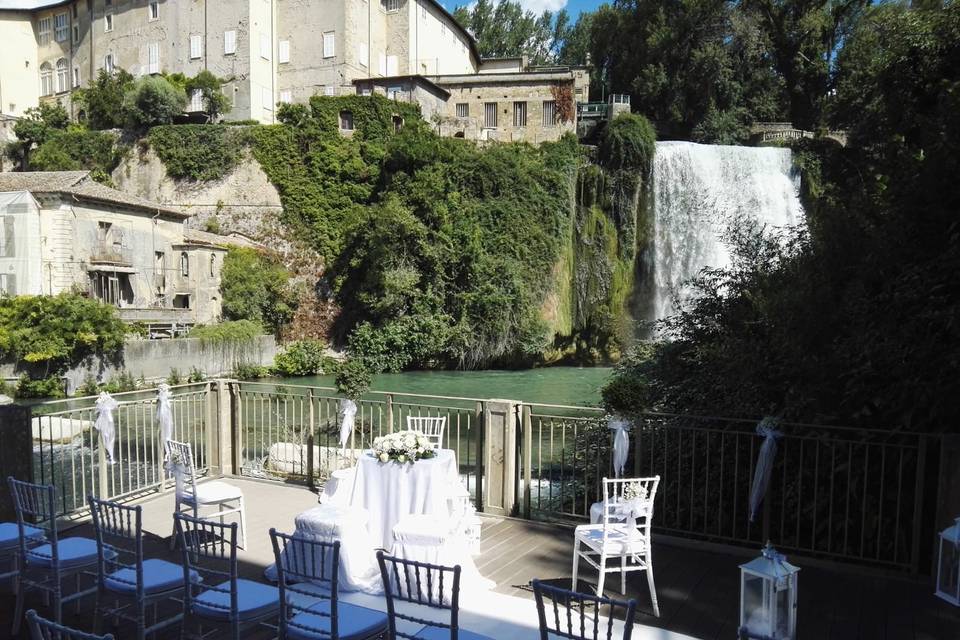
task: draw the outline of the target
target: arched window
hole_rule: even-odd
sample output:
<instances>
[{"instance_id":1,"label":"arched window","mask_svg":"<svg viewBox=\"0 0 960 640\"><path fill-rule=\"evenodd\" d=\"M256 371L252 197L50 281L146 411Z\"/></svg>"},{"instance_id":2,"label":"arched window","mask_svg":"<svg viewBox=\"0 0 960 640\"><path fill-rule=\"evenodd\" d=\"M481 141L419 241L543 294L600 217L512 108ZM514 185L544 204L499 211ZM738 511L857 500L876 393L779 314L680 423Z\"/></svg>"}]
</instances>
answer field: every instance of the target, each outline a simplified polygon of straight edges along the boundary
<instances>
[{"instance_id":1,"label":"arched window","mask_svg":"<svg viewBox=\"0 0 960 640\"><path fill-rule=\"evenodd\" d=\"M69 90L69 69L67 61L65 58L61 58L56 63L56 92L65 92Z\"/></svg>"},{"instance_id":2,"label":"arched window","mask_svg":"<svg viewBox=\"0 0 960 640\"><path fill-rule=\"evenodd\" d=\"M43 96L51 95L54 93L53 76L53 69L49 62L44 62L40 67L40 72L41 94Z\"/></svg>"},{"instance_id":3,"label":"arched window","mask_svg":"<svg viewBox=\"0 0 960 640\"><path fill-rule=\"evenodd\" d=\"M182 252L180 258L181 270L181 274L184 278L189 276L189 256L187 252Z\"/></svg>"},{"instance_id":4,"label":"arched window","mask_svg":"<svg viewBox=\"0 0 960 640\"><path fill-rule=\"evenodd\" d=\"M210 258L210 269L209 274L211 278L215 277L216 257L216 253L211 253Z\"/></svg>"}]
</instances>

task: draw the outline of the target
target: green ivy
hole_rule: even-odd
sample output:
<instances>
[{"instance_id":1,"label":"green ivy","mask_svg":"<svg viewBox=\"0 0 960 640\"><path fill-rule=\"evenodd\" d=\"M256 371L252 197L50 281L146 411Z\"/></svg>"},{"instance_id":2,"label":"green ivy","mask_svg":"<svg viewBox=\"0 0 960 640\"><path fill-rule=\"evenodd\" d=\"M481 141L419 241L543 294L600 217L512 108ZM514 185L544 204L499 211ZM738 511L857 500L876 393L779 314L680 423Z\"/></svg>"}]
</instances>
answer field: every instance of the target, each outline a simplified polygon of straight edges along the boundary
<instances>
[{"instance_id":1,"label":"green ivy","mask_svg":"<svg viewBox=\"0 0 960 640\"><path fill-rule=\"evenodd\" d=\"M168 175L176 179L199 181L208 181L222 178L237 166L243 156L245 146L251 141L251 135L248 128L219 125L166 125L152 128L146 138L163 163Z\"/></svg>"}]
</instances>

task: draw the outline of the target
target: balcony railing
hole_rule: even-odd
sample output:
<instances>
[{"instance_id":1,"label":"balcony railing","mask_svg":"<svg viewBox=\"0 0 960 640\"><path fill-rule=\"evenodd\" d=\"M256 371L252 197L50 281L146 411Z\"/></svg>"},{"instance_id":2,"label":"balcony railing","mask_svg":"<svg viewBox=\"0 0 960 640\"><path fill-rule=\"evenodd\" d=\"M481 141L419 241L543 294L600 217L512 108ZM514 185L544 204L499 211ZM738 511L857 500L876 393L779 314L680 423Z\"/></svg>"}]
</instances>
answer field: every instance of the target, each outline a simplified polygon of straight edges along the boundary
<instances>
[{"instance_id":1,"label":"balcony railing","mask_svg":"<svg viewBox=\"0 0 960 640\"><path fill-rule=\"evenodd\" d=\"M104 265L110 265L128 267L132 267L133 261L132 250L128 247L124 247L113 244L101 244L94 247L89 259L91 264Z\"/></svg>"},{"instance_id":2,"label":"balcony railing","mask_svg":"<svg viewBox=\"0 0 960 640\"><path fill-rule=\"evenodd\" d=\"M934 524L929 505L936 505L940 484L940 457L942 436L871 429L783 423L769 488L760 513L752 522L746 513L761 439L750 420L648 413L634 423L626 474L636 476L661 475L654 526L662 534L754 547L768 540L791 552L894 569L918 571L930 549ZM211 471L287 482L322 483L334 470L350 466L376 436L406 428L406 416L447 416L444 447L455 450L461 474L479 509L543 520L583 521L592 503L601 499L601 478L611 475L612 437L600 409L471 398L370 392L358 404L355 427L345 448L339 447L340 400L334 389L269 382L216 381L174 388L175 437L193 442L200 466ZM108 466L94 430L94 397L41 403L33 408L33 476L57 486L63 516L82 514L87 493L115 499L165 488L154 392L116 394L121 406L116 412L118 463Z\"/></svg>"}]
</instances>

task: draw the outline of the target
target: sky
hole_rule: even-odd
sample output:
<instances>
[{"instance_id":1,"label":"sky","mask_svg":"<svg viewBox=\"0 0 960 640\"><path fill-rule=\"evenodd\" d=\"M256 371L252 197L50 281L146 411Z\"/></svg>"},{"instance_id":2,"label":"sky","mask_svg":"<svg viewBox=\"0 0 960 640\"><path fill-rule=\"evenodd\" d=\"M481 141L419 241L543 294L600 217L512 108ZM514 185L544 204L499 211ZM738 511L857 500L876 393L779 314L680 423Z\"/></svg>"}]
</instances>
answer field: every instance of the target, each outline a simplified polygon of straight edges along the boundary
<instances>
[{"instance_id":1,"label":"sky","mask_svg":"<svg viewBox=\"0 0 960 640\"><path fill-rule=\"evenodd\" d=\"M576 21L577 16L583 11L591 11L607 0L520 0L520 4L526 9L530 10L538 14L545 10L556 11L566 8L571 17L571 21ZM451 13L458 6L462 4L469 4L469 0L440 0Z\"/></svg>"}]
</instances>

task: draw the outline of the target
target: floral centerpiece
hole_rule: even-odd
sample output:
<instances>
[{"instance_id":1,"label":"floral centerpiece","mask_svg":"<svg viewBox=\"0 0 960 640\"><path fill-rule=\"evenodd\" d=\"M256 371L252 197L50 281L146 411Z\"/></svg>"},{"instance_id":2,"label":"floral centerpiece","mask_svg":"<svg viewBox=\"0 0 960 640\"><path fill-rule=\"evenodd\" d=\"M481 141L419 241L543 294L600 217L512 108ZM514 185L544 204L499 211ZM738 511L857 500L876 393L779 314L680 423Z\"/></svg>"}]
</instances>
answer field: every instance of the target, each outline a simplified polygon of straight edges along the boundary
<instances>
[{"instance_id":1,"label":"floral centerpiece","mask_svg":"<svg viewBox=\"0 0 960 640\"><path fill-rule=\"evenodd\" d=\"M421 433L413 431L401 431L379 437L374 440L372 447L372 455L384 463L393 460L401 463L414 462L420 459L432 458L435 454L429 439Z\"/></svg>"}]
</instances>

